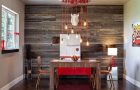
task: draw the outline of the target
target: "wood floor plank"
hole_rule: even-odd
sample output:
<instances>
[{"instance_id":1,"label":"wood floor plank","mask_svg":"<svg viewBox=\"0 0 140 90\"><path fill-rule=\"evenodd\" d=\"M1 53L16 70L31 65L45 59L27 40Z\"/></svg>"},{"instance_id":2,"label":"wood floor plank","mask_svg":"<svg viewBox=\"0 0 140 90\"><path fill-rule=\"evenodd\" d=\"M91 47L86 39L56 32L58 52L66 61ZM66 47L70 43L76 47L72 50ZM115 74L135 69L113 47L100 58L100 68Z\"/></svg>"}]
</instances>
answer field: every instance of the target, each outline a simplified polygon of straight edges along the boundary
<instances>
[{"instance_id":1,"label":"wood floor plank","mask_svg":"<svg viewBox=\"0 0 140 90\"><path fill-rule=\"evenodd\" d=\"M59 86L57 90L94 90L89 83L89 79L85 78L61 78L59 84ZM109 81L103 80L102 81L101 90L140 90L140 88L139 88L135 86L129 82L123 79L123 80L114 81L115 87L115 89L110 88L110 84ZM36 79L32 79L34 80L24 80L20 82L16 85L11 88L10 90L36 90L35 87L35 85ZM49 79L41 79L40 85L38 90L49 90Z\"/></svg>"}]
</instances>

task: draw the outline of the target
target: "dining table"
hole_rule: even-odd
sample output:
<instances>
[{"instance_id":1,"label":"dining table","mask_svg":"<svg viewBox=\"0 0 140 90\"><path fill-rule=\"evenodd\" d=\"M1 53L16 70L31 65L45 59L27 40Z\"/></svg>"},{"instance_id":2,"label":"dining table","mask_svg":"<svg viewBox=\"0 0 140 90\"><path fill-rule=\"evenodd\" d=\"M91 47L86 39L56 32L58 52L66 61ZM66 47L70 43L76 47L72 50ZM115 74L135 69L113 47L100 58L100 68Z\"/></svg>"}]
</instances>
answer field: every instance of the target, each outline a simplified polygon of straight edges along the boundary
<instances>
[{"instance_id":1,"label":"dining table","mask_svg":"<svg viewBox=\"0 0 140 90\"><path fill-rule=\"evenodd\" d=\"M95 68L96 71L95 86L96 84L95 88L96 90L100 90L101 88L101 81L100 66L100 61L96 60L92 59L94 60L77 60L79 61L68 60L54 59L50 61L50 68L49 66L50 70L50 90L54 90L55 88L55 75L56 77L55 73L56 75L55 71L56 71L58 67L73 67L77 68L81 67L84 68L82 67L88 68L86 67L90 68L88 67Z\"/></svg>"}]
</instances>

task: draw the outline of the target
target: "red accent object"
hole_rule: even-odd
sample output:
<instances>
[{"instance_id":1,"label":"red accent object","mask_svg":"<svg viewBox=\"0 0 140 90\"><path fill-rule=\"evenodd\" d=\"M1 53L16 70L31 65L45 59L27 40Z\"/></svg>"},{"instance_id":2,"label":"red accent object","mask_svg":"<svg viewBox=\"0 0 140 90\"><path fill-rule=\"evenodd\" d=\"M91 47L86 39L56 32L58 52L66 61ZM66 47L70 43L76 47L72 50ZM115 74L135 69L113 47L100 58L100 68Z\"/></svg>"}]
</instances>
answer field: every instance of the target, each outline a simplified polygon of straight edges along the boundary
<instances>
[{"instance_id":1,"label":"red accent object","mask_svg":"<svg viewBox=\"0 0 140 90\"><path fill-rule=\"evenodd\" d=\"M14 34L19 35L19 32L15 32Z\"/></svg>"},{"instance_id":2,"label":"red accent object","mask_svg":"<svg viewBox=\"0 0 140 90\"><path fill-rule=\"evenodd\" d=\"M58 70L58 76L63 75L83 75L90 76L92 74L91 69L90 67L85 68L79 67L75 67L77 68L73 67L74 68L69 67L59 67ZM60 56L60 58L73 58L70 56ZM80 56L79 55L79 57L80 57Z\"/></svg>"},{"instance_id":3,"label":"red accent object","mask_svg":"<svg viewBox=\"0 0 140 90\"><path fill-rule=\"evenodd\" d=\"M58 73L59 77L61 75L83 75L90 76L91 74L91 68L90 67L88 68L76 68L78 67L74 68L64 67L59 67L58 69Z\"/></svg>"},{"instance_id":4,"label":"red accent object","mask_svg":"<svg viewBox=\"0 0 140 90\"><path fill-rule=\"evenodd\" d=\"M140 45L140 36L136 36L133 42L134 44L139 45Z\"/></svg>"},{"instance_id":5,"label":"red accent object","mask_svg":"<svg viewBox=\"0 0 140 90\"><path fill-rule=\"evenodd\" d=\"M4 40L2 40L2 42L1 47L3 51L4 49Z\"/></svg>"},{"instance_id":6,"label":"red accent object","mask_svg":"<svg viewBox=\"0 0 140 90\"><path fill-rule=\"evenodd\" d=\"M62 2L72 4L84 3L88 3L88 0L62 0Z\"/></svg>"},{"instance_id":7,"label":"red accent object","mask_svg":"<svg viewBox=\"0 0 140 90\"><path fill-rule=\"evenodd\" d=\"M112 67L116 67L116 63L115 58L116 57L112 56Z\"/></svg>"},{"instance_id":8,"label":"red accent object","mask_svg":"<svg viewBox=\"0 0 140 90\"><path fill-rule=\"evenodd\" d=\"M63 75L83 75L90 76L91 74L91 68L90 67L86 68L80 68L82 67L78 68L77 67L75 68L63 67L59 67L58 70L58 76ZM72 58L72 56L60 56L60 58ZM79 55L79 57L80 57L80 56Z\"/></svg>"}]
</instances>

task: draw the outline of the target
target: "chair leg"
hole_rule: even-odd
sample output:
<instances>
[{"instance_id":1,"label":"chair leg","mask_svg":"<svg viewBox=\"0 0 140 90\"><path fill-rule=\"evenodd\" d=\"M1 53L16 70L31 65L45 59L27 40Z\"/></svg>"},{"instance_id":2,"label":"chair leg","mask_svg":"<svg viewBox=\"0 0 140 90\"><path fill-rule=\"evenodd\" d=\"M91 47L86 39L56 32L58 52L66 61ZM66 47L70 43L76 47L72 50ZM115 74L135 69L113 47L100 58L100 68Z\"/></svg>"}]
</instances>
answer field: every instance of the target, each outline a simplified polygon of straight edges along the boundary
<instances>
[{"instance_id":1,"label":"chair leg","mask_svg":"<svg viewBox=\"0 0 140 90\"><path fill-rule=\"evenodd\" d=\"M94 85L93 85L95 89L96 83L96 72L94 75Z\"/></svg>"},{"instance_id":2,"label":"chair leg","mask_svg":"<svg viewBox=\"0 0 140 90\"><path fill-rule=\"evenodd\" d=\"M112 88L112 86L111 75L110 73L109 75L109 80Z\"/></svg>"},{"instance_id":3,"label":"chair leg","mask_svg":"<svg viewBox=\"0 0 140 90\"><path fill-rule=\"evenodd\" d=\"M56 88L57 88L59 83L59 79L58 75L55 76Z\"/></svg>"},{"instance_id":4,"label":"chair leg","mask_svg":"<svg viewBox=\"0 0 140 90\"><path fill-rule=\"evenodd\" d=\"M93 76L91 75L89 75L89 82L93 88Z\"/></svg>"},{"instance_id":5,"label":"chair leg","mask_svg":"<svg viewBox=\"0 0 140 90\"><path fill-rule=\"evenodd\" d=\"M57 70L55 73L55 86L57 89L59 82L59 77L57 73Z\"/></svg>"},{"instance_id":6,"label":"chair leg","mask_svg":"<svg viewBox=\"0 0 140 90\"><path fill-rule=\"evenodd\" d=\"M36 85L36 88L38 88L40 80L40 74L38 74Z\"/></svg>"},{"instance_id":7,"label":"chair leg","mask_svg":"<svg viewBox=\"0 0 140 90\"><path fill-rule=\"evenodd\" d=\"M110 74L111 79L113 87L114 89L115 87L113 80L112 75L113 74Z\"/></svg>"},{"instance_id":8,"label":"chair leg","mask_svg":"<svg viewBox=\"0 0 140 90\"><path fill-rule=\"evenodd\" d=\"M91 78L92 87L95 88L96 82L96 74L93 74Z\"/></svg>"},{"instance_id":9,"label":"chair leg","mask_svg":"<svg viewBox=\"0 0 140 90\"><path fill-rule=\"evenodd\" d=\"M59 76L57 76L56 81L56 88L58 88L59 82Z\"/></svg>"}]
</instances>

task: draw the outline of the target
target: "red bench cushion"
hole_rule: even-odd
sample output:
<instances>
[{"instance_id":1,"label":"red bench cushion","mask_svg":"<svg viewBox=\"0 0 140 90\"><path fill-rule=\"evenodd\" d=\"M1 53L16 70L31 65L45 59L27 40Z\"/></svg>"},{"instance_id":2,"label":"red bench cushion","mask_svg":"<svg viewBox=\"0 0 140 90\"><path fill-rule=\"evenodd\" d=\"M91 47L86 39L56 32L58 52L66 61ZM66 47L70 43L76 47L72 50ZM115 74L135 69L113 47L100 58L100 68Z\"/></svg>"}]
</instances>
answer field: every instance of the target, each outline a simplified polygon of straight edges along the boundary
<instances>
[{"instance_id":1,"label":"red bench cushion","mask_svg":"<svg viewBox=\"0 0 140 90\"><path fill-rule=\"evenodd\" d=\"M59 67L58 69L58 73L59 77L61 75L89 75L90 77L91 73L91 68L76 68L78 67L74 68L64 67Z\"/></svg>"}]
</instances>

